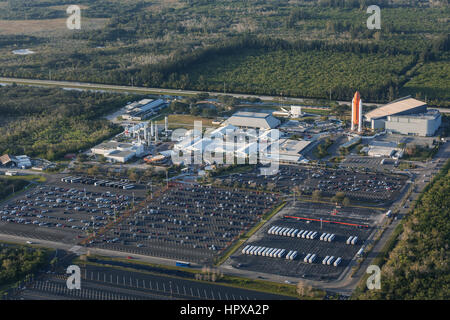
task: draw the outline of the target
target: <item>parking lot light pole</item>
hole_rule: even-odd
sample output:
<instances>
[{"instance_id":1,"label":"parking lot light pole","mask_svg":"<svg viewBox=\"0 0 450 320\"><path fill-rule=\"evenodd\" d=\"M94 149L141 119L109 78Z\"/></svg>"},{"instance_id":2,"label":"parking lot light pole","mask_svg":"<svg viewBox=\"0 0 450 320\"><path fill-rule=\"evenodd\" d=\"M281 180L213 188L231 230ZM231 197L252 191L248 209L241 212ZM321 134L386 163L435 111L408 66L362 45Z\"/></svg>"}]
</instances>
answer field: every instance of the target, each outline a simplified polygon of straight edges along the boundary
<instances>
[{"instance_id":1,"label":"parking lot light pole","mask_svg":"<svg viewBox=\"0 0 450 320\"><path fill-rule=\"evenodd\" d=\"M168 189L168 169L166 172L166 183Z\"/></svg>"}]
</instances>

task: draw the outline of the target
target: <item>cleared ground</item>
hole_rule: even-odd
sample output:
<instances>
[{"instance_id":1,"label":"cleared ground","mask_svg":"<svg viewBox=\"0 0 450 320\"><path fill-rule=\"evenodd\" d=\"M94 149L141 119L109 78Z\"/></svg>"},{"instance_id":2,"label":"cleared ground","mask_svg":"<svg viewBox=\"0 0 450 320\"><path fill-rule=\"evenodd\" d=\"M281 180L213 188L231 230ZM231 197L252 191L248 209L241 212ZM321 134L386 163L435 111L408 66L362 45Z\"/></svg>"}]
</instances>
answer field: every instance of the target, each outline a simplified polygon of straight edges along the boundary
<instances>
[{"instance_id":1,"label":"cleared ground","mask_svg":"<svg viewBox=\"0 0 450 320\"><path fill-rule=\"evenodd\" d=\"M21 34L26 35L43 36L60 35L72 32L74 31L68 29L66 24L67 18L62 18L60 19L27 20L0 20L0 34L5 35L14 35ZM90 30L103 28L109 19L100 19L82 18L81 27L83 29Z\"/></svg>"}]
</instances>

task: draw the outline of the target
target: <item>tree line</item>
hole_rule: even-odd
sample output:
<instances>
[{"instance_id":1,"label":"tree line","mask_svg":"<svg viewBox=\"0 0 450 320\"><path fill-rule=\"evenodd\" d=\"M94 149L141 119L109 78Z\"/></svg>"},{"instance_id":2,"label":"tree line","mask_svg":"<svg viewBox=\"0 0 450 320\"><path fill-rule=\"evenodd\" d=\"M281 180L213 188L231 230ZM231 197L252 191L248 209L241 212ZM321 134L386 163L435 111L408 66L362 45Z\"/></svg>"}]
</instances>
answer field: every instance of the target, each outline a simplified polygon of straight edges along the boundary
<instances>
[{"instance_id":1,"label":"tree line","mask_svg":"<svg viewBox=\"0 0 450 320\"><path fill-rule=\"evenodd\" d=\"M0 154L9 153L14 155L21 154L53 160L59 159L68 153L74 153L89 147L121 131L121 128L102 118L106 113L116 110L125 105L128 100L140 98L119 94L83 91L72 91L55 88L40 88L15 85L0 87L0 112L3 122L0 128Z\"/></svg>"},{"instance_id":2,"label":"tree line","mask_svg":"<svg viewBox=\"0 0 450 320\"><path fill-rule=\"evenodd\" d=\"M428 185L403 223L403 230L393 250L385 257L384 264L381 270L381 290L357 290L354 297L358 299L373 299L408 300L413 299L448 300L450 296L450 268L448 252L448 245L450 241L450 199L448 195L450 191L450 160L449 160L436 178Z\"/></svg>"}]
</instances>

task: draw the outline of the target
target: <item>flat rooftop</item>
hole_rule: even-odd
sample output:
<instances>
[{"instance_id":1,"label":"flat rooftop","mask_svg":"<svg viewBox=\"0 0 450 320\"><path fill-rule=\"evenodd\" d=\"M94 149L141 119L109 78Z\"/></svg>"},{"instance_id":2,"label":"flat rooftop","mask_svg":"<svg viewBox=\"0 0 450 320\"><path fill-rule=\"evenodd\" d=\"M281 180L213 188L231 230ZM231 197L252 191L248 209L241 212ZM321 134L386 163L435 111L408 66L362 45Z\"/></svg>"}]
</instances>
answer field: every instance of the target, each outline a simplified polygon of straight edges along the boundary
<instances>
[{"instance_id":1,"label":"flat rooftop","mask_svg":"<svg viewBox=\"0 0 450 320\"><path fill-rule=\"evenodd\" d=\"M279 150L280 154L295 155L297 155L311 143L311 141L301 140L281 139L279 141Z\"/></svg>"},{"instance_id":2,"label":"flat rooftop","mask_svg":"<svg viewBox=\"0 0 450 320\"><path fill-rule=\"evenodd\" d=\"M439 110L431 109L424 113L421 113L405 115L393 115L390 117L401 118L411 118L427 120L432 120L437 118L440 114Z\"/></svg>"},{"instance_id":3,"label":"flat rooftop","mask_svg":"<svg viewBox=\"0 0 450 320\"><path fill-rule=\"evenodd\" d=\"M260 118L265 118L270 115L270 113L260 112L253 112L243 111L239 111L235 113L234 112L233 116L242 117Z\"/></svg>"}]
</instances>

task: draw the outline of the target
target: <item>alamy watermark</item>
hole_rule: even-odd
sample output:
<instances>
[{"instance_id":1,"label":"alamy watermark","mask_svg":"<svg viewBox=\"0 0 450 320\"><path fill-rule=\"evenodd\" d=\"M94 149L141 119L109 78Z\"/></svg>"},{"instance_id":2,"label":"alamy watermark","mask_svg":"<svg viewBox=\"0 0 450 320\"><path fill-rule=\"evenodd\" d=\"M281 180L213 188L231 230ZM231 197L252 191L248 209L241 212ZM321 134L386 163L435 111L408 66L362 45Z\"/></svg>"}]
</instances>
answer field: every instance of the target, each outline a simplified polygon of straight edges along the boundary
<instances>
[{"instance_id":1,"label":"alamy watermark","mask_svg":"<svg viewBox=\"0 0 450 320\"><path fill-rule=\"evenodd\" d=\"M69 16L66 21L66 25L69 30L80 30L81 28L81 8L77 5L71 5L66 9L66 13L71 16Z\"/></svg>"},{"instance_id":2,"label":"alamy watermark","mask_svg":"<svg viewBox=\"0 0 450 320\"><path fill-rule=\"evenodd\" d=\"M81 271L78 265L71 265L67 268L66 273L70 275L66 282L67 288L70 290L77 289L81 289Z\"/></svg>"},{"instance_id":3,"label":"alamy watermark","mask_svg":"<svg viewBox=\"0 0 450 320\"><path fill-rule=\"evenodd\" d=\"M367 28L370 30L378 29L377 30L381 29L381 11L379 6L375 5L370 5L367 9L367 13L372 15L368 17L367 22Z\"/></svg>"},{"instance_id":4,"label":"alamy watermark","mask_svg":"<svg viewBox=\"0 0 450 320\"><path fill-rule=\"evenodd\" d=\"M371 274L368 278L366 282L367 288L370 290L380 290L381 288L381 271L378 265L371 265L367 268L366 272L367 274Z\"/></svg>"}]
</instances>

